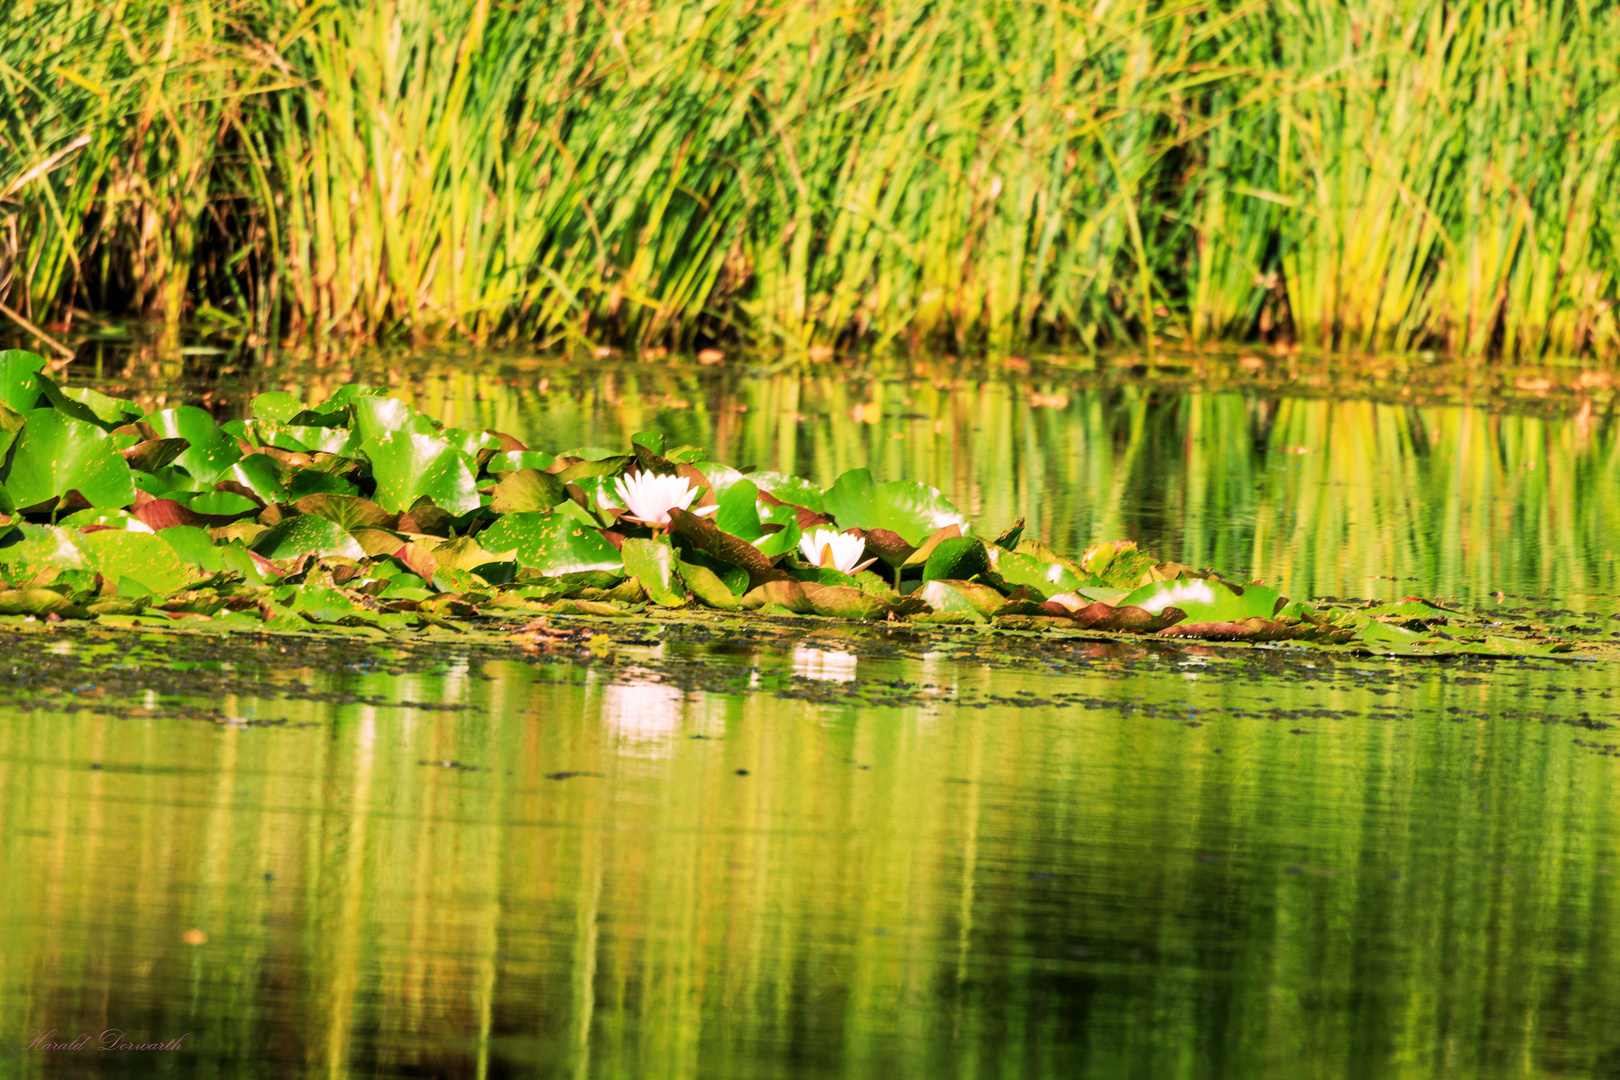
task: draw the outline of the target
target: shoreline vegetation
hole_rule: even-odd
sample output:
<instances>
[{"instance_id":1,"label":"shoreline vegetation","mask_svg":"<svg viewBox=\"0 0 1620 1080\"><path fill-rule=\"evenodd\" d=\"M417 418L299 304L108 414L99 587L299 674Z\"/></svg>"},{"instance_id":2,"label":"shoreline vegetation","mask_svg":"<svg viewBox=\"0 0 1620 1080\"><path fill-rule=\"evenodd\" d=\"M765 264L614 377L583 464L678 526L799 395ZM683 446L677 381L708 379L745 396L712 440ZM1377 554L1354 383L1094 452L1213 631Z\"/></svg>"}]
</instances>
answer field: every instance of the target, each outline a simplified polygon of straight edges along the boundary
<instances>
[{"instance_id":1,"label":"shoreline vegetation","mask_svg":"<svg viewBox=\"0 0 1620 1080\"><path fill-rule=\"evenodd\" d=\"M52 380L37 354L0 352L0 616L124 625L200 620L217 630L255 632L318 629L394 634L433 631L511 634L532 647L578 642L550 618L648 619L679 611L971 627L999 631L1298 645L1407 656L1555 654L1572 648L1532 626L1512 626L1411 597L1392 602L1292 601L1260 582L1230 582L1213 572L1158 561L1127 540L1097 542L1073 559L1026 535L1022 519L994 536L968 520L935 489L915 480L876 482L867 468L845 471L826 490L800 477L713 462L699 446L672 446L661 432L637 432L627 450L586 446L548 453L501 432L448 428L383 392L352 383L313 405L281 390L255 396L250 417L222 423L192 405L147 412L134 403Z\"/></svg>"},{"instance_id":2,"label":"shoreline vegetation","mask_svg":"<svg viewBox=\"0 0 1620 1080\"><path fill-rule=\"evenodd\" d=\"M981 350L1256 341L1349 352L1432 350L1460 356L1620 358L1615 286L1620 276L1620 8L1613 4L1139 4L1076 8L998 0L931 4L645 3L224 0L14 0L0 25L0 319L60 339L97 311L209 329L259 348L318 341L467 339L651 352L735 343L815 356L836 348Z\"/></svg>"}]
</instances>

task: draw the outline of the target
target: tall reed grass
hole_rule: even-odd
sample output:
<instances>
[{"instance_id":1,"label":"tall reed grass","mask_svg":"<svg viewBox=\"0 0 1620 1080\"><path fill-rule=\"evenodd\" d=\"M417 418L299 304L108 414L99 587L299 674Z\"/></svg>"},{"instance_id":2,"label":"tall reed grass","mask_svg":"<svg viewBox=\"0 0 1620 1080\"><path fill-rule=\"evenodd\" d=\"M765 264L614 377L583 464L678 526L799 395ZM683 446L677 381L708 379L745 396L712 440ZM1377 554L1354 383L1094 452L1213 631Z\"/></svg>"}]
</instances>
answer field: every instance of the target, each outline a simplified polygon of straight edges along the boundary
<instances>
[{"instance_id":1,"label":"tall reed grass","mask_svg":"<svg viewBox=\"0 0 1620 1080\"><path fill-rule=\"evenodd\" d=\"M730 337L795 349L838 343L1008 348L1037 343L1280 338L1349 351L1435 348L1465 355L1620 355L1616 313L1620 187L1620 11L1613 3L1383 0L1062 5L1011 0L882 0L856 7L781 0L510 0L13 0L0 19L0 299L28 320L63 323L83 308L219 323L257 340L446 336L641 346Z\"/></svg>"}]
</instances>

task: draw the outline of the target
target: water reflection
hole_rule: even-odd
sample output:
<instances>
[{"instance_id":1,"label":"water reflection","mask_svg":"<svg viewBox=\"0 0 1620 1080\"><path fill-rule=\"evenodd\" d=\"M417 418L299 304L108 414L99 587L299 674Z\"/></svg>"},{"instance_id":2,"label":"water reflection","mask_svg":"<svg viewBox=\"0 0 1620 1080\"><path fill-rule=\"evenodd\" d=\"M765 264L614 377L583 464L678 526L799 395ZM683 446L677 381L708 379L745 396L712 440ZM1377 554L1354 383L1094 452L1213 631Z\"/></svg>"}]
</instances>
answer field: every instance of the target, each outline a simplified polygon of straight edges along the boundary
<instances>
[{"instance_id":1,"label":"water reflection","mask_svg":"<svg viewBox=\"0 0 1620 1080\"><path fill-rule=\"evenodd\" d=\"M304 658L292 669L178 673L126 656L107 697L84 696L112 675L13 640L18 705L0 708L0 1015L10 1048L33 1026L192 1040L173 1063L13 1052L7 1076L147 1075L167 1069L235 1076L957 1077L1603 1075L1618 1045L1608 1023L1620 978L1616 773L1612 673L1586 665L1305 661L1262 652L1094 648L1019 667L954 653L860 655L858 679L845 681L851 650L679 648L619 670L485 658L428 666L408 656L375 667ZM272 724L219 723L228 708Z\"/></svg>"},{"instance_id":2,"label":"water reflection","mask_svg":"<svg viewBox=\"0 0 1620 1080\"><path fill-rule=\"evenodd\" d=\"M1412 392L1434 373L1406 369L1410 383L1342 377L1378 396L1334 399L1320 396L1324 376L1299 369L1284 383L1252 384L1198 368L1204 378L1135 378L1125 370L1049 371L1042 375L968 374L940 365L751 373L641 365L577 368L489 355L266 374L248 390L273 384L316 399L354 377L383 385L451 424L508 431L539 446L625 445L635 430L661 429L673 442L707 446L719 461L804 474L827 484L846 469L869 466L880 479L919 478L939 487L984 528L997 531L1023 516L1032 535L1070 552L1103 538L1136 538L1166 558L1232 573L1251 572L1293 594L1395 597L1420 592L1488 604L1496 594L1556 596L1577 610L1613 604L1620 582L1610 539L1620 527L1620 469L1611 381L1605 372L1581 372L1563 398L1508 401L1474 393L1469 371L1425 394ZM212 394L209 404L224 414L244 409L249 390Z\"/></svg>"},{"instance_id":3,"label":"water reflection","mask_svg":"<svg viewBox=\"0 0 1620 1080\"><path fill-rule=\"evenodd\" d=\"M855 680L858 658L852 653L841 650L832 650L801 644L794 648L792 656L794 674L807 679L827 681L847 682Z\"/></svg>"}]
</instances>

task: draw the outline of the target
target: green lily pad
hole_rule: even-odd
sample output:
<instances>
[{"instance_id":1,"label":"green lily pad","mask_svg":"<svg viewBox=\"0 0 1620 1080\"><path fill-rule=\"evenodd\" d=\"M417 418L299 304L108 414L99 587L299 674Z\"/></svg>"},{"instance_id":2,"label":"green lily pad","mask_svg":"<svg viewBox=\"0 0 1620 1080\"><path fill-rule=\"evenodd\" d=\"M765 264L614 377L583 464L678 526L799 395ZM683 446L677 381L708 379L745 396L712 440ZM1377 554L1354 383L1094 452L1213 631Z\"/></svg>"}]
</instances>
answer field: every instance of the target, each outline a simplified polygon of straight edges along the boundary
<instances>
[{"instance_id":1,"label":"green lily pad","mask_svg":"<svg viewBox=\"0 0 1620 1080\"><path fill-rule=\"evenodd\" d=\"M344 494L353 495L357 493L354 485L342 476L322 470L311 468L304 468L295 471L284 489L282 501L297 501L305 497L318 494Z\"/></svg>"},{"instance_id":2,"label":"green lily pad","mask_svg":"<svg viewBox=\"0 0 1620 1080\"><path fill-rule=\"evenodd\" d=\"M212 417L202 409L190 406L160 411L147 418L156 433L163 438L182 438L188 441L189 447L173 461L201 483L214 484L221 474L241 459L241 453L234 439L224 433Z\"/></svg>"},{"instance_id":3,"label":"green lily pad","mask_svg":"<svg viewBox=\"0 0 1620 1080\"><path fill-rule=\"evenodd\" d=\"M116 530L103 530L83 535L78 543L91 567L109 581L119 583L120 594L131 595L121 583L126 580L137 583L144 592L163 597L185 589L201 577L198 568L175 559L175 548L157 534Z\"/></svg>"},{"instance_id":4,"label":"green lily pad","mask_svg":"<svg viewBox=\"0 0 1620 1080\"><path fill-rule=\"evenodd\" d=\"M553 455L535 450L497 452L484 467L489 473L508 472L524 469L534 469L545 470L557 460Z\"/></svg>"},{"instance_id":5,"label":"green lily pad","mask_svg":"<svg viewBox=\"0 0 1620 1080\"><path fill-rule=\"evenodd\" d=\"M65 595L46 588L25 588L21 589L0 589L0 615L30 615L41 616L52 614L68 617L82 616L83 612Z\"/></svg>"},{"instance_id":6,"label":"green lily pad","mask_svg":"<svg viewBox=\"0 0 1620 1080\"><path fill-rule=\"evenodd\" d=\"M802 478L775 472L756 472L749 474L749 479L760 491L767 492L781 502L810 510L816 513L830 513L826 506L824 494L808 481Z\"/></svg>"},{"instance_id":7,"label":"green lily pad","mask_svg":"<svg viewBox=\"0 0 1620 1080\"><path fill-rule=\"evenodd\" d=\"M545 512L566 498L565 485L554 475L537 468L525 468L501 474L502 478L491 493L490 510L498 514L522 512Z\"/></svg>"},{"instance_id":8,"label":"green lily pad","mask_svg":"<svg viewBox=\"0 0 1620 1080\"><path fill-rule=\"evenodd\" d=\"M550 576L591 571L622 572L623 562L618 552L598 531L562 513L508 513L477 535L486 550L497 553L512 553L520 565Z\"/></svg>"},{"instance_id":9,"label":"green lily pad","mask_svg":"<svg viewBox=\"0 0 1620 1080\"><path fill-rule=\"evenodd\" d=\"M219 476L219 481L237 483L251 491L267 505L287 501L289 497L286 487L282 484L280 463L265 454L251 454L241 459Z\"/></svg>"},{"instance_id":10,"label":"green lily pad","mask_svg":"<svg viewBox=\"0 0 1620 1080\"><path fill-rule=\"evenodd\" d=\"M305 410L306 406L293 394L283 391L268 391L256 395L249 404L255 417L278 422L285 423L293 416Z\"/></svg>"},{"instance_id":11,"label":"green lily pad","mask_svg":"<svg viewBox=\"0 0 1620 1080\"><path fill-rule=\"evenodd\" d=\"M426 434L390 432L367 440L359 449L370 462L376 485L375 502L388 512L402 512L411 509L419 499L428 498L439 508L455 516L478 508L480 504L474 477L466 457L443 440Z\"/></svg>"},{"instance_id":12,"label":"green lily pad","mask_svg":"<svg viewBox=\"0 0 1620 1080\"><path fill-rule=\"evenodd\" d=\"M1117 603L1119 607L1133 606L1154 613L1173 607L1185 612L1187 623L1237 623L1249 618L1272 619L1280 605L1278 590L1256 585L1240 588L1215 579L1181 578L1150 583L1128 594Z\"/></svg>"},{"instance_id":13,"label":"green lily pad","mask_svg":"<svg viewBox=\"0 0 1620 1080\"><path fill-rule=\"evenodd\" d=\"M991 569L997 581L1010 589L1024 587L1041 599L1061 593L1075 592L1083 583L1066 566L1056 562L1044 562L1030 555L996 547L989 549Z\"/></svg>"},{"instance_id":14,"label":"green lily pad","mask_svg":"<svg viewBox=\"0 0 1620 1080\"><path fill-rule=\"evenodd\" d=\"M959 587L966 583L936 579L927 581L911 595L928 604L934 617L924 621L951 623L983 623L991 612L985 611L972 593Z\"/></svg>"},{"instance_id":15,"label":"green lily pad","mask_svg":"<svg viewBox=\"0 0 1620 1080\"><path fill-rule=\"evenodd\" d=\"M765 535L758 508L758 487L745 477L738 479L717 496L718 509L713 519L715 526L721 531L750 542L757 540Z\"/></svg>"},{"instance_id":16,"label":"green lily pad","mask_svg":"<svg viewBox=\"0 0 1620 1080\"><path fill-rule=\"evenodd\" d=\"M236 493L227 491L200 492L186 502L186 508L194 513L214 517L229 517L258 512L261 508L258 502Z\"/></svg>"},{"instance_id":17,"label":"green lily pad","mask_svg":"<svg viewBox=\"0 0 1620 1080\"><path fill-rule=\"evenodd\" d=\"M63 397L84 407L104 425L110 428L125 424L144 416L144 410L134 402L114 398L88 387L59 387L58 391Z\"/></svg>"},{"instance_id":18,"label":"green lily pad","mask_svg":"<svg viewBox=\"0 0 1620 1080\"><path fill-rule=\"evenodd\" d=\"M13 444L9 468L0 477L17 507L32 507L76 489L92 506L123 507L135 499L135 490L128 465L117 452L109 435L99 427L67 417L55 409L37 409L27 414L23 427Z\"/></svg>"},{"instance_id":19,"label":"green lily pad","mask_svg":"<svg viewBox=\"0 0 1620 1080\"><path fill-rule=\"evenodd\" d=\"M263 557L272 560L288 559L307 554L340 556L355 559L365 558L365 552L347 531L335 522L314 514L303 514L282 521L258 535L252 544L252 550Z\"/></svg>"},{"instance_id":20,"label":"green lily pad","mask_svg":"<svg viewBox=\"0 0 1620 1080\"><path fill-rule=\"evenodd\" d=\"M411 433L436 434L436 427L432 421L399 399L374 395L357 395L348 404L353 417L349 425L357 442L362 443L385 435Z\"/></svg>"},{"instance_id":21,"label":"green lily pad","mask_svg":"<svg viewBox=\"0 0 1620 1080\"><path fill-rule=\"evenodd\" d=\"M40 374L46 366L46 359L36 354L20 350L2 350L0 354L0 400L18 413L26 414L38 406L42 393Z\"/></svg>"},{"instance_id":22,"label":"green lily pad","mask_svg":"<svg viewBox=\"0 0 1620 1080\"><path fill-rule=\"evenodd\" d=\"M823 501L825 512L833 516L841 528L884 529L895 532L914 546L920 546L942 528L955 525L967 531L966 519L938 490L916 481L896 481L879 484L873 482L869 469L857 469L843 474L825 494Z\"/></svg>"},{"instance_id":23,"label":"green lily pad","mask_svg":"<svg viewBox=\"0 0 1620 1080\"><path fill-rule=\"evenodd\" d=\"M686 598L678 583L675 554L668 542L634 537L625 540L620 551L626 573L638 579L652 601L664 607L680 607L685 605Z\"/></svg>"},{"instance_id":24,"label":"green lily pad","mask_svg":"<svg viewBox=\"0 0 1620 1080\"><path fill-rule=\"evenodd\" d=\"M352 495L337 493L318 493L298 499L293 505L300 513L318 515L335 523L345 531L352 531L358 528L381 525L391 520L389 515L373 502Z\"/></svg>"},{"instance_id":25,"label":"green lily pad","mask_svg":"<svg viewBox=\"0 0 1620 1080\"><path fill-rule=\"evenodd\" d=\"M974 537L958 537L943 540L936 545L924 564L923 573L924 581L948 579L965 580L982 573L989 568L988 552L982 540Z\"/></svg>"},{"instance_id":26,"label":"green lily pad","mask_svg":"<svg viewBox=\"0 0 1620 1080\"><path fill-rule=\"evenodd\" d=\"M717 573L708 567L685 561L677 561L676 570L686 586L698 600L711 607L726 610L736 609L739 605L739 597ZM746 585L747 578L744 574L742 582Z\"/></svg>"}]
</instances>

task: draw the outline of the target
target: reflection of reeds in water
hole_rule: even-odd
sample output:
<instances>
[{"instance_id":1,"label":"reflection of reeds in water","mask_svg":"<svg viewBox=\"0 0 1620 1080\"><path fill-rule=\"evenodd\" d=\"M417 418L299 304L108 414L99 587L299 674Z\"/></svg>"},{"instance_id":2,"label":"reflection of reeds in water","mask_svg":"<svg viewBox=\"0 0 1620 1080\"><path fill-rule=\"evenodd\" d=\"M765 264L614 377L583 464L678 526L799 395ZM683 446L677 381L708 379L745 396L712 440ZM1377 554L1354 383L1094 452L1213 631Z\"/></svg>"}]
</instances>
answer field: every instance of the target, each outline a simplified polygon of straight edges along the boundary
<instances>
[{"instance_id":1,"label":"reflection of reeds in water","mask_svg":"<svg viewBox=\"0 0 1620 1080\"><path fill-rule=\"evenodd\" d=\"M1414 674L1400 685L1400 720L1370 714L1386 686L1265 686L1271 706L1352 711L1308 720L1311 737L1292 737L1255 710L1256 685L1111 666L1061 679L961 665L862 658L862 674L1003 695L1074 690L1123 706L981 710L919 704L884 708L712 695L717 715L683 718L661 760L623 754L582 670L496 662L465 685L466 714L261 698L231 705L313 726L219 731L194 721L15 711L0 716L0 814L10 851L0 897L0 1005L23 1025L192 1031L198 1052L233 1076L422 1072L695 1077L759 1075L787 1062L845 1075L956 1076L968 1061L1000 1076L1119 1076L1128 1061L1157 1076L1216 1052L1251 1076L1297 1077L1300 1061L1352 1063L1371 1051L1430 1076L1437 1056L1468 1075L1494 1075L1500 1062L1598 1051L1619 968L1604 929L1615 917L1612 769L1540 724L1501 717L1544 688L1569 688L1572 668L1468 685ZM433 676L367 677L364 692L431 701L455 692ZM1433 718L1453 706L1499 718L1465 728ZM314 690L355 689L353 678L312 674ZM729 658L791 673L791 656ZM51 1061L24 1058L24 1075L50 1075ZM483 766L477 773L420 764L444 759ZM180 943L194 925L210 935L205 947ZM548 781L561 768L601 774ZM1183 727L1189 707L1211 722Z\"/></svg>"},{"instance_id":2,"label":"reflection of reeds in water","mask_svg":"<svg viewBox=\"0 0 1620 1080\"><path fill-rule=\"evenodd\" d=\"M1612 424L1586 408L1570 419L1495 412L1465 405L1410 405L1108 383L1073 386L948 378L845 378L829 373L744 379L630 367L612 375L558 379L539 394L534 383L452 368L394 388L429 413L463 426L499 428L553 449L584 445L625 446L634 430L665 430L675 442L706 446L716 461L805 474L826 485L848 468L870 467L878 479L916 478L939 487L989 534L1025 516L1032 534L1072 553L1104 538L1134 538L1162 557L1227 573L1253 573L1295 595L1381 596L1425 592L1484 600L1498 590L1554 596L1620 592L1620 577L1608 539L1620 523L1620 457ZM299 385L313 397L326 391L319 382Z\"/></svg>"}]
</instances>

